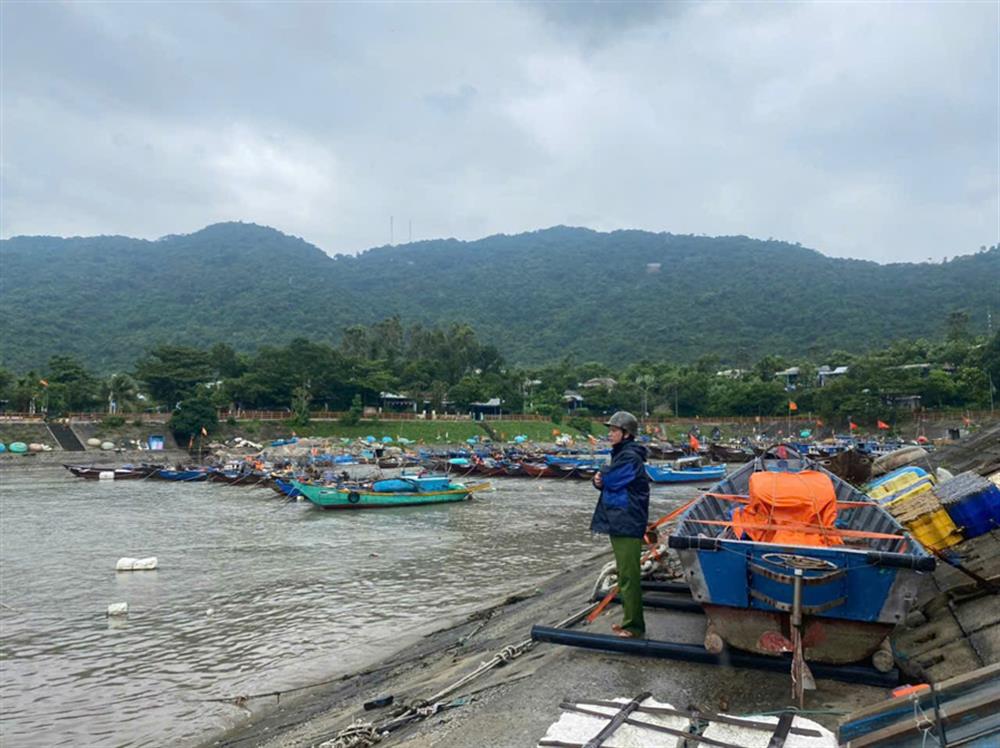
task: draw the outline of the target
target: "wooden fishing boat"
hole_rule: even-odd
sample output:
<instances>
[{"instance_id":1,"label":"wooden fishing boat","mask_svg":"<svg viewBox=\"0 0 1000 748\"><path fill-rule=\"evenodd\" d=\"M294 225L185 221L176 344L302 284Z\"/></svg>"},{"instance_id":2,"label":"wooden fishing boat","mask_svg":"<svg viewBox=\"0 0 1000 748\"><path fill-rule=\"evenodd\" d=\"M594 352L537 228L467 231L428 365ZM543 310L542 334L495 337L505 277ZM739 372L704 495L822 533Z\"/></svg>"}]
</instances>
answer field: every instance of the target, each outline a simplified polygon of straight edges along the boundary
<instances>
[{"instance_id":1,"label":"wooden fishing boat","mask_svg":"<svg viewBox=\"0 0 1000 748\"><path fill-rule=\"evenodd\" d=\"M521 473L525 476L535 478L564 478L572 474L572 471L567 472L555 467L548 465L539 463L521 462L520 467Z\"/></svg>"},{"instance_id":2,"label":"wooden fishing boat","mask_svg":"<svg viewBox=\"0 0 1000 748\"><path fill-rule=\"evenodd\" d=\"M327 486L316 485L292 480L292 485L313 504L325 509L350 509L383 508L464 501L470 499L474 492L489 489L490 483L466 484L453 482L447 477L403 477L378 481L368 486L357 485Z\"/></svg>"},{"instance_id":3,"label":"wooden fishing boat","mask_svg":"<svg viewBox=\"0 0 1000 748\"><path fill-rule=\"evenodd\" d=\"M839 664L859 661L871 656L876 668L893 666L886 638L915 601L921 573L933 570L936 562L885 510L858 489L783 444L744 465L711 488L685 511L668 542L678 553L695 601L701 604L709 619L705 643L708 650L720 652L724 645L764 654L793 653L793 680L798 662L800 679L808 681L805 660Z\"/></svg>"},{"instance_id":4,"label":"wooden fishing boat","mask_svg":"<svg viewBox=\"0 0 1000 748\"><path fill-rule=\"evenodd\" d=\"M64 467L77 477L93 480L141 480L149 477L165 466L162 465L126 465L118 467L112 466L86 465L76 465L64 464Z\"/></svg>"},{"instance_id":5,"label":"wooden fishing boat","mask_svg":"<svg viewBox=\"0 0 1000 748\"><path fill-rule=\"evenodd\" d=\"M867 482L871 476L873 459L870 455L862 453L852 447L832 455L821 457L818 461L821 466L840 478L854 485L859 486Z\"/></svg>"},{"instance_id":6,"label":"wooden fishing boat","mask_svg":"<svg viewBox=\"0 0 1000 748\"><path fill-rule=\"evenodd\" d=\"M727 463L744 463L753 459L755 455L752 450L743 448L711 443L708 448L708 453L711 459L716 462Z\"/></svg>"}]
</instances>

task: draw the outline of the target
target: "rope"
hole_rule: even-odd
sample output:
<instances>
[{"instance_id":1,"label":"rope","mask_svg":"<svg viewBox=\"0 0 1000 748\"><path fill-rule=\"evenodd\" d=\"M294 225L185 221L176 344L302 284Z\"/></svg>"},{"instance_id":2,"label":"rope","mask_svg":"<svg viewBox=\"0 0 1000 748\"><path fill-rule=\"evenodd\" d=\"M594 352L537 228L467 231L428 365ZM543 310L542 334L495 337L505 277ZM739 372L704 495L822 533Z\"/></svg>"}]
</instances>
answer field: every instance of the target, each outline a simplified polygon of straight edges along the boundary
<instances>
[{"instance_id":1,"label":"rope","mask_svg":"<svg viewBox=\"0 0 1000 748\"><path fill-rule=\"evenodd\" d=\"M892 534L858 531L826 527L816 524L792 522L778 524L768 523L743 523L743 527L747 528L767 530L800 530L815 534L826 535L837 537L850 537L876 539L902 540L904 536ZM688 518L687 522L731 528L733 523L720 520L703 520Z\"/></svg>"},{"instance_id":2,"label":"rope","mask_svg":"<svg viewBox=\"0 0 1000 748\"><path fill-rule=\"evenodd\" d=\"M398 715L380 724L357 722L319 743L316 748L365 748L377 742L395 730L413 721L424 719L435 714L450 705L441 702L445 697L487 672L499 666L509 663L534 647L536 642L530 638L514 644L506 645L489 660L482 663L475 670L442 689L427 699L419 699L412 702ZM580 621L595 608L597 604L592 604L555 624L555 628L568 627Z\"/></svg>"}]
</instances>

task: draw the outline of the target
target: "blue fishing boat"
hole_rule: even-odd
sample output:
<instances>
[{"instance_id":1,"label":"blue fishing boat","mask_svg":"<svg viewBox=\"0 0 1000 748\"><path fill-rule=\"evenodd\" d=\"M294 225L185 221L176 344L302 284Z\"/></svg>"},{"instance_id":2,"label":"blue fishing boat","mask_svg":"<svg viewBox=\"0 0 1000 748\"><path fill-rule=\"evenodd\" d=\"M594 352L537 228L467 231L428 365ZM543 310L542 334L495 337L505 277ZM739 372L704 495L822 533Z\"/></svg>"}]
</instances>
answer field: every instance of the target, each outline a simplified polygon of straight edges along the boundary
<instances>
[{"instance_id":1,"label":"blue fishing boat","mask_svg":"<svg viewBox=\"0 0 1000 748\"><path fill-rule=\"evenodd\" d=\"M304 496L294 485L292 479L273 476L271 478L271 485L276 492L290 499Z\"/></svg>"},{"instance_id":2,"label":"blue fishing boat","mask_svg":"<svg viewBox=\"0 0 1000 748\"><path fill-rule=\"evenodd\" d=\"M198 482L208 480L208 472L204 469L162 469L155 472L155 477L162 480L182 482Z\"/></svg>"},{"instance_id":3,"label":"blue fishing boat","mask_svg":"<svg viewBox=\"0 0 1000 748\"><path fill-rule=\"evenodd\" d=\"M464 501L470 499L474 492L489 489L490 483L474 484L465 484L451 481L448 476L433 476L419 477L402 476L398 478L380 480L368 485L345 485L323 486L292 480L292 485L313 504L325 509L349 509L382 508Z\"/></svg>"},{"instance_id":4,"label":"blue fishing boat","mask_svg":"<svg viewBox=\"0 0 1000 748\"><path fill-rule=\"evenodd\" d=\"M872 658L876 667L893 666L886 638L915 602L921 574L934 569L935 560L880 506L856 488L783 444L737 469L696 500L681 517L668 542L677 551L694 599L704 608L709 620L705 647L718 653L725 645L762 654L793 653L793 679L797 661L803 674L805 660L841 664Z\"/></svg>"},{"instance_id":5,"label":"blue fishing boat","mask_svg":"<svg viewBox=\"0 0 1000 748\"><path fill-rule=\"evenodd\" d=\"M647 475L653 483L679 483L716 481L724 477L726 472L726 465L702 466L699 457L680 458L669 465L660 465L646 464Z\"/></svg>"}]
</instances>

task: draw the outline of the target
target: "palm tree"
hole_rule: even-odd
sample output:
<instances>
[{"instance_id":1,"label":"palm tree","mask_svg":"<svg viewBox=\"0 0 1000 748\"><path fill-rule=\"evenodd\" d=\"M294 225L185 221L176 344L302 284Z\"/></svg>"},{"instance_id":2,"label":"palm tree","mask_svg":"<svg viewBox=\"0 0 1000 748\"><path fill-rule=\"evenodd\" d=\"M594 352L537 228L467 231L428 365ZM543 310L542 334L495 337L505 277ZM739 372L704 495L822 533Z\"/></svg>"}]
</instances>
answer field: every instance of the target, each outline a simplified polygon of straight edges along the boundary
<instances>
[{"instance_id":1,"label":"palm tree","mask_svg":"<svg viewBox=\"0 0 1000 748\"><path fill-rule=\"evenodd\" d=\"M109 377L104 386L107 393L108 413L113 414L121 410L125 410L136 401L138 393L137 384L133 378L127 374L121 373L115 373Z\"/></svg>"}]
</instances>

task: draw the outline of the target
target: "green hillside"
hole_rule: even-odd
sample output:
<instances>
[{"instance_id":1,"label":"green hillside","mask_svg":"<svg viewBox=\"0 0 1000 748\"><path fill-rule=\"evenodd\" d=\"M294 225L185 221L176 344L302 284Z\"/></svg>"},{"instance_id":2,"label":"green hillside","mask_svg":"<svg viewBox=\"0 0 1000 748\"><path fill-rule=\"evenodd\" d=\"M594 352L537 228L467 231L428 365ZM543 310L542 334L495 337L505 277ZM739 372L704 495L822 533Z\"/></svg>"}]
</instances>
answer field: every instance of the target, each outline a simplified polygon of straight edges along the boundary
<instances>
[{"instance_id":1,"label":"green hillside","mask_svg":"<svg viewBox=\"0 0 1000 748\"><path fill-rule=\"evenodd\" d=\"M264 344L285 344L295 336L336 343L345 327L399 314L406 323L470 323L485 342L493 342L511 363L540 363L571 355L577 359L617 362L643 359L691 360L710 352L737 366L768 353L788 354L865 349L894 338L939 336L950 311L968 311L974 332L985 332L987 308L1000 312L1000 247L937 264L884 264L832 258L792 244L739 237L699 237L631 231L604 233L564 227L473 241L439 240L372 249L360 255L330 257L305 241L254 224L216 224L193 234L148 241L119 237L18 237L0 242L0 364L18 370L43 364L53 352L74 355L101 372L130 366L145 348L163 341L205 347L219 340L249 352Z\"/></svg>"}]
</instances>

